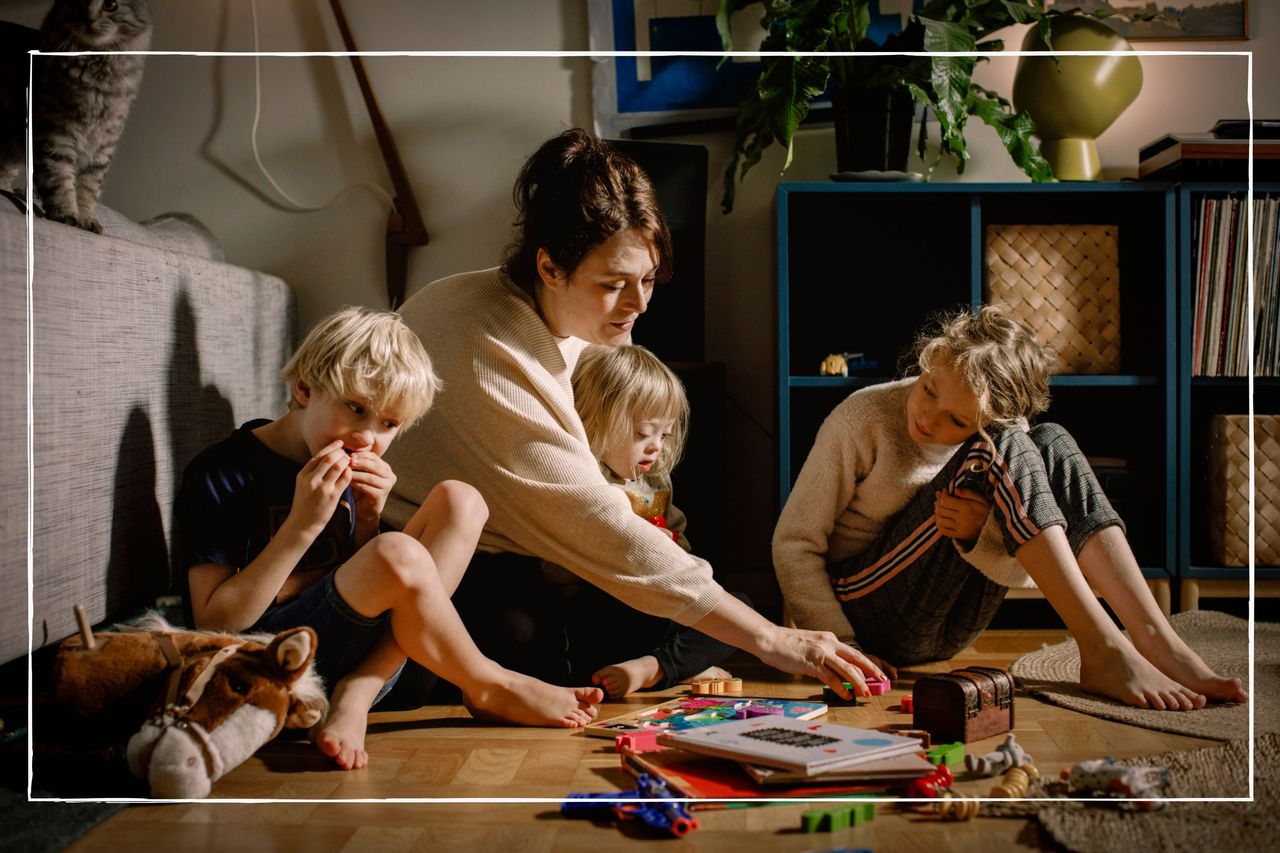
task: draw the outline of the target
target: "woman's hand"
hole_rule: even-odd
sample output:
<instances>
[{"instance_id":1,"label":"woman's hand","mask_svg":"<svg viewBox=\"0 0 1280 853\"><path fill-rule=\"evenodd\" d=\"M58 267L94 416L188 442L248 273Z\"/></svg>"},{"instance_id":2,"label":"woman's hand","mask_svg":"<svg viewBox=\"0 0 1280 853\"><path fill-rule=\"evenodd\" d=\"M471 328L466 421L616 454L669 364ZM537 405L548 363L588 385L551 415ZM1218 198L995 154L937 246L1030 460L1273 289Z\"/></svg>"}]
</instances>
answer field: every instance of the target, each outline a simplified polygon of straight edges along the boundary
<instances>
[{"instance_id":1,"label":"woman's hand","mask_svg":"<svg viewBox=\"0 0 1280 853\"><path fill-rule=\"evenodd\" d=\"M954 540L969 542L977 540L990 512L990 505L982 494L968 489L957 489L954 494L948 494L944 491L936 491L935 496L935 523L942 534Z\"/></svg>"},{"instance_id":2,"label":"woman's hand","mask_svg":"<svg viewBox=\"0 0 1280 853\"><path fill-rule=\"evenodd\" d=\"M869 675L884 678L885 674L881 667L866 654L838 640L835 635L829 632L792 629L775 626L773 634L762 646L759 655L763 662L783 671L817 678L843 698L851 698L843 683L852 683L857 696L870 696L864 676Z\"/></svg>"}]
</instances>

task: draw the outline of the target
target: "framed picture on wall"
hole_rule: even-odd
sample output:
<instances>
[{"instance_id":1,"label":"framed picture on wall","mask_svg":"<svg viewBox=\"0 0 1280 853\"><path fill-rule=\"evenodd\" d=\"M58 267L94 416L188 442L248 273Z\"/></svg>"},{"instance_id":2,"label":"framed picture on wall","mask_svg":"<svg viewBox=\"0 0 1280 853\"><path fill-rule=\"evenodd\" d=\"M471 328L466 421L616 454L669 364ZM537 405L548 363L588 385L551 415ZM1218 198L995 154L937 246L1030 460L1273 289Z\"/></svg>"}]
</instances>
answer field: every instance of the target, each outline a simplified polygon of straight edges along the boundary
<instances>
[{"instance_id":1,"label":"framed picture on wall","mask_svg":"<svg viewBox=\"0 0 1280 853\"><path fill-rule=\"evenodd\" d=\"M760 60L740 55L723 62L719 56L597 56L592 69L593 112L596 134L607 137L663 135L652 131L667 127L673 134L731 128L744 90L756 81ZM668 51L673 53L723 50L715 19L721 0L588 0L590 49L597 51ZM902 30L914 8L921 7L923 0L871 0L868 37L880 42L886 34ZM759 23L765 12L763 3L745 8L732 18L732 41L735 51L758 51L765 34ZM821 98L813 106L827 106Z\"/></svg>"},{"instance_id":2,"label":"framed picture on wall","mask_svg":"<svg viewBox=\"0 0 1280 853\"><path fill-rule=\"evenodd\" d=\"M1240 40L1248 38L1249 0L1157 0L1095 0L1084 7L1108 8L1122 15L1134 12L1159 11L1163 14L1163 20L1143 21L1126 21L1113 18L1103 19L1107 24L1128 40ZM1085 5L1063 0L1058 0L1058 5Z\"/></svg>"}]
</instances>

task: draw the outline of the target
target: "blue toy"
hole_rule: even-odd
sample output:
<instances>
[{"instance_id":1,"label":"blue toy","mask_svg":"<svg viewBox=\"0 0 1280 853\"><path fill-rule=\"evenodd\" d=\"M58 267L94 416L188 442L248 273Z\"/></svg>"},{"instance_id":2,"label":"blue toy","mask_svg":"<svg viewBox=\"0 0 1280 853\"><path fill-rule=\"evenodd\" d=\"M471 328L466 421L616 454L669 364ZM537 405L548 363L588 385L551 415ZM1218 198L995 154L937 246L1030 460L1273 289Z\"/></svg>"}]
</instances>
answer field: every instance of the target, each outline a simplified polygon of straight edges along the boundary
<instances>
[{"instance_id":1,"label":"blue toy","mask_svg":"<svg viewBox=\"0 0 1280 853\"><path fill-rule=\"evenodd\" d=\"M650 827L681 838L699 827L699 821L691 816L683 801L673 796L664 782L643 772L638 778L636 789L632 791L595 793L571 793L561 806L561 813L563 817L588 819L613 818L621 820L638 820ZM611 802L619 800L661 800L664 802Z\"/></svg>"}]
</instances>

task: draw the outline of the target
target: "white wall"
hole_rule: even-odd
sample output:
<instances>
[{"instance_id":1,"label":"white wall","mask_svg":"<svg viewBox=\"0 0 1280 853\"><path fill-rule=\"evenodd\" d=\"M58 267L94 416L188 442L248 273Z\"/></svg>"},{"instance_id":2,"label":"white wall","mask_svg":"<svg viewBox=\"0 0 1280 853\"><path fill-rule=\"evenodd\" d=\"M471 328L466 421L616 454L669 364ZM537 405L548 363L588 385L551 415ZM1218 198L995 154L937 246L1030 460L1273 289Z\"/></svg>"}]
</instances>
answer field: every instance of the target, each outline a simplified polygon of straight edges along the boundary
<instances>
[{"instance_id":1,"label":"white wall","mask_svg":"<svg viewBox=\"0 0 1280 853\"><path fill-rule=\"evenodd\" d=\"M171 209L194 213L223 241L229 261L280 275L298 292L301 330L343 303L384 304L383 243L385 208L373 195L357 189L321 212L293 213L279 203L254 165L249 143L254 103L253 59L224 57L153 57L106 185L105 202L140 220ZM570 125L590 126L590 59L370 58L365 61L422 207L432 243L410 255L410 289L443 275L494 264L509 235L511 182L520 163L543 139ZM731 466L735 529L744 535L731 554L734 563L766 565L773 514L774 403L772 206L782 152L771 152L740 188L735 213L721 216L719 176L728 162L728 132L675 139L710 148L712 184L708 194L707 357L728 363ZM350 182L368 178L389 186L347 58L264 58L261 69L262 111L258 136L262 158L284 187L301 200L316 202ZM467 0L347 0L345 6L358 46L365 50L587 49L586 4L569 0ZM1098 142L1105 170L1112 177L1136 174L1137 148L1171 130L1205 130L1218 118L1246 116L1244 59L1232 57L1143 58L1146 83L1139 99ZM250 0L152 0L156 49L214 51L252 50ZM328 4L322 0L259 0L262 50L342 50ZM1280 3L1254 1L1251 42L1138 44L1140 48L1255 49L1255 116L1280 118L1277 51L1262 52L1280 33ZM822 180L835 168L831 129L802 130L787 180ZM973 156L964 180L1021 180L990 131L976 127L970 137ZM0 0L0 18L37 25L49 2ZM996 59L982 70L979 82L1008 94L1015 60ZM946 223L904 223L904 227L947 227Z\"/></svg>"}]
</instances>

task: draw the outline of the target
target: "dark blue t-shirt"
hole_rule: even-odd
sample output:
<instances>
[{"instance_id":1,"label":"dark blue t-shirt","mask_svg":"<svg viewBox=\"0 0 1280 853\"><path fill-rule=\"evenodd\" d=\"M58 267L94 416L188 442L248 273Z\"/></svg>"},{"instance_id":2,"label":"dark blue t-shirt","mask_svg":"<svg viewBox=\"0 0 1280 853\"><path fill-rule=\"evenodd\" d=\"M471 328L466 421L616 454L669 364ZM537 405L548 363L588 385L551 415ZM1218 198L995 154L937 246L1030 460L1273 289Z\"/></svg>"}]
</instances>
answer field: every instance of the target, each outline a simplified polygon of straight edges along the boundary
<instances>
[{"instance_id":1,"label":"dark blue t-shirt","mask_svg":"<svg viewBox=\"0 0 1280 853\"><path fill-rule=\"evenodd\" d=\"M240 570L254 560L280 528L291 511L297 476L303 466L269 449L251 430L271 422L265 418L247 422L230 436L199 453L186 468L176 506L184 571L195 565L207 563L225 564ZM353 492L348 486L327 525L297 565L276 601L280 604L309 584L298 585L304 572L312 583L349 560L355 552L355 526Z\"/></svg>"}]
</instances>

